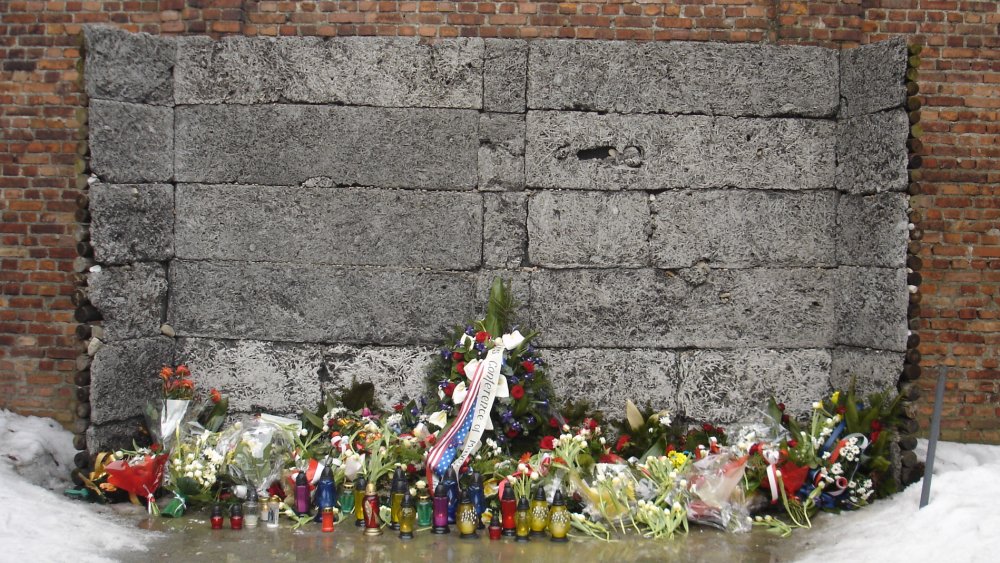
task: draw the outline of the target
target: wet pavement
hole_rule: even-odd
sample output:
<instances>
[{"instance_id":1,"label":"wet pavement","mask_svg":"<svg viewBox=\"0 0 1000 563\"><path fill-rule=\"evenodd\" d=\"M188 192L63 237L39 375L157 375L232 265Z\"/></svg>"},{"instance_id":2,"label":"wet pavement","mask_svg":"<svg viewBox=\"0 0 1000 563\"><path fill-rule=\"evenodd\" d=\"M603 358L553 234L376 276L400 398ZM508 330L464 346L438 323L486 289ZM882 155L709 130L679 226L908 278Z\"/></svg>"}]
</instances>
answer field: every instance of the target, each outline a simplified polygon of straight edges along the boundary
<instances>
[{"instance_id":1,"label":"wet pavement","mask_svg":"<svg viewBox=\"0 0 1000 563\"><path fill-rule=\"evenodd\" d=\"M730 534L697 525L686 535L680 535L671 540L653 540L630 535L612 542L605 542L586 537L572 538L569 543L553 543L546 538L523 543L505 539L490 541L483 531L479 539L461 540L457 532L441 536L419 530L413 540L403 541L386 527L382 536L368 537L352 525L338 525L333 533L322 533L317 523L296 531L285 521L280 529L252 528L238 530L210 530L207 511L198 511L179 519L147 518L144 514L126 513L121 516L134 521L138 527L160 532L149 540L149 551L133 553L111 553L111 557L124 562L144 562L160 560L177 562L324 561L339 559L369 563L405 561L463 562L484 561L535 562L631 561L776 562L794 561L801 551L822 538L818 529L797 531L791 538L780 538L759 529L746 534Z\"/></svg>"}]
</instances>

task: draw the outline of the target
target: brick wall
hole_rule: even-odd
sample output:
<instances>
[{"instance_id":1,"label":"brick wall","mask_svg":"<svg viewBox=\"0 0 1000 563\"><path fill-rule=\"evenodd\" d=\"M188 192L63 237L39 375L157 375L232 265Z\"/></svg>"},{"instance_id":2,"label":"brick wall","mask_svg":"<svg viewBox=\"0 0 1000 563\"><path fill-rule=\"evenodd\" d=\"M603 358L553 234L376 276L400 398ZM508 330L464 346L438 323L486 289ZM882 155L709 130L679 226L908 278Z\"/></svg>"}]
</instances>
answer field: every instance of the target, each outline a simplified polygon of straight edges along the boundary
<instances>
[{"instance_id":1,"label":"brick wall","mask_svg":"<svg viewBox=\"0 0 1000 563\"><path fill-rule=\"evenodd\" d=\"M950 365L944 438L1000 443L998 346L1000 323L995 295L1000 285L1000 151L997 141L1000 71L1000 3L989 1L873 0L695 0L671 2L601 0L588 2L256 2L235 0L87 1L9 0L0 4L0 238L0 407L54 417L69 425L73 419L75 357L83 351L75 337L73 317L75 201L85 180L85 112L80 77L80 34L83 23L105 22L153 34L370 35L597 38L602 39L723 41L852 46L901 35L926 46L921 57L923 168L918 172L920 193L913 201L922 269L921 301L912 325L920 337L921 387L933 388L932 366ZM922 418L929 419L929 403L922 402Z\"/></svg>"}]
</instances>

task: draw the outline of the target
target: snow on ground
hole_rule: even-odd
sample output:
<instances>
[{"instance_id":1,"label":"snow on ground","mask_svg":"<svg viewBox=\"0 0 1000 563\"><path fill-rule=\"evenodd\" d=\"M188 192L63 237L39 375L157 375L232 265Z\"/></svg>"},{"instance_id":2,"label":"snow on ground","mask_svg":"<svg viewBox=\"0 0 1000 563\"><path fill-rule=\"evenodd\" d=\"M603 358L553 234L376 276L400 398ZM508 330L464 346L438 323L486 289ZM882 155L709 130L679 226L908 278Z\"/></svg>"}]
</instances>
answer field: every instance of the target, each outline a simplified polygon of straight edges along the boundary
<instances>
[{"instance_id":1,"label":"snow on ground","mask_svg":"<svg viewBox=\"0 0 1000 563\"><path fill-rule=\"evenodd\" d=\"M891 562L936 561L995 561L1000 545L1000 446L941 442L938 446L930 505L919 511L920 483L887 500L879 501L864 510L836 515L822 514L813 519L816 529L796 531L790 541L801 545L802 561L843 561L847 560ZM105 561L113 550L142 550L153 535L116 516L106 508L65 498L61 494L67 482L74 452L70 434L49 418L25 417L0 409L0 506L5 507L0 513L0 559L23 561ZM918 455L924 456L927 442L922 440Z\"/></svg>"},{"instance_id":2,"label":"snow on ground","mask_svg":"<svg viewBox=\"0 0 1000 563\"><path fill-rule=\"evenodd\" d=\"M72 500L61 495L64 489L72 486L69 477L75 452L71 435L52 419L20 416L5 410L0 410L0 507L0 561L73 561L92 562L109 560L105 554L117 549L141 550L149 534L91 504Z\"/></svg>"}]
</instances>

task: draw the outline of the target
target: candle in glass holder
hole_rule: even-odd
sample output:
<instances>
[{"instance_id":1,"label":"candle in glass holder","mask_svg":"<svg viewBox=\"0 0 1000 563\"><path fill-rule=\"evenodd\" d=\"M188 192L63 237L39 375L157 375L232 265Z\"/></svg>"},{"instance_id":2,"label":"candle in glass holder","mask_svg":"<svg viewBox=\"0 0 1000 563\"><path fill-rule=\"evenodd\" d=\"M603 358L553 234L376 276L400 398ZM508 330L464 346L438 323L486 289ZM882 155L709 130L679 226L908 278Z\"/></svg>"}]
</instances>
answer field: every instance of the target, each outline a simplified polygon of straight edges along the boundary
<instances>
[{"instance_id":1,"label":"candle in glass holder","mask_svg":"<svg viewBox=\"0 0 1000 563\"><path fill-rule=\"evenodd\" d=\"M471 478L471 482L467 488L467 492L476 512L477 528L483 529L485 526L482 520L482 516L486 509L486 500L483 488L482 477L479 472L473 471Z\"/></svg>"},{"instance_id":2,"label":"candle in glass holder","mask_svg":"<svg viewBox=\"0 0 1000 563\"><path fill-rule=\"evenodd\" d=\"M456 511L456 524L460 533L460 538L465 539L473 539L478 537L476 533L477 527L477 523L476 510L467 490L462 492Z\"/></svg>"},{"instance_id":3,"label":"candle in glass holder","mask_svg":"<svg viewBox=\"0 0 1000 563\"><path fill-rule=\"evenodd\" d=\"M223 527L224 519L222 510L222 506L218 504L212 505L210 521L211 525L211 529L222 529Z\"/></svg>"},{"instance_id":4,"label":"candle in glass holder","mask_svg":"<svg viewBox=\"0 0 1000 563\"><path fill-rule=\"evenodd\" d=\"M529 502L526 497L521 497L518 501L515 516L516 536L515 540L519 542L525 542L529 540L531 530L530 525L530 518L529 514L530 510Z\"/></svg>"},{"instance_id":5,"label":"candle in glass holder","mask_svg":"<svg viewBox=\"0 0 1000 563\"><path fill-rule=\"evenodd\" d=\"M401 501L401 506L399 522L399 537L402 539L412 539L416 521L416 513L415 504L413 498L407 490L404 495Z\"/></svg>"},{"instance_id":6,"label":"candle in glass holder","mask_svg":"<svg viewBox=\"0 0 1000 563\"><path fill-rule=\"evenodd\" d=\"M247 528L254 528L258 525L258 521L260 516L260 504L258 500L258 494L255 488L251 486L248 489L246 499L243 506L244 516L244 523Z\"/></svg>"},{"instance_id":7,"label":"candle in glass holder","mask_svg":"<svg viewBox=\"0 0 1000 563\"><path fill-rule=\"evenodd\" d=\"M266 527L271 529L278 528L280 525L281 500L275 495L269 500L267 506Z\"/></svg>"},{"instance_id":8,"label":"candle in glass holder","mask_svg":"<svg viewBox=\"0 0 1000 563\"><path fill-rule=\"evenodd\" d=\"M381 526L379 518L379 501L377 492L374 483L368 483L366 487L365 494L363 500L364 526L364 531L365 535L374 536L382 534Z\"/></svg>"},{"instance_id":9,"label":"candle in glass holder","mask_svg":"<svg viewBox=\"0 0 1000 563\"><path fill-rule=\"evenodd\" d=\"M515 515L517 502L516 501L513 488L510 483L506 483L500 502L501 524L504 536L512 537L516 535Z\"/></svg>"},{"instance_id":10,"label":"candle in glass holder","mask_svg":"<svg viewBox=\"0 0 1000 563\"><path fill-rule=\"evenodd\" d=\"M570 520L571 516L566 506L566 503L561 491L557 489L554 495L549 517L549 529L551 536L551 541L556 542L568 542L567 536L570 526Z\"/></svg>"},{"instance_id":11,"label":"candle in glass holder","mask_svg":"<svg viewBox=\"0 0 1000 563\"><path fill-rule=\"evenodd\" d=\"M534 497L531 502L530 507L530 519L531 533L533 536L544 535L548 523L549 509L545 494L544 487L540 485L536 488Z\"/></svg>"},{"instance_id":12,"label":"candle in glass holder","mask_svg":"<svg viewBox=\"0 0 1000 563\"><path fill-rule=\"evenodd\" d=\"M448 507L449 501L446 489L441 482L435 488L433 503L433 526L432 531L436 534L446 534L450 532L448 517Z\"/></svg>"},{"instance_id":13,"label":"candle in glass holder","mask_svg":"<svg viewBox=\"0 0 1000 563\"><path fill-rule=\"evenodd\" d=\"M332 507L322 508L321 517L321 528L322 532L331 533L334 531L334 508Z\"/></svg>"},{"instance_id":14,"label":"candle in glass holder","mask_svg":"<svg viewBox=\"0 0 1000 563\"><path fill-rule=\"evenodd\" d=\"M354 510L354 483L350 481L346 481L343 485L339 495L338 503L341 513L345 515L351 514Z\"/></svg>"},{"instance_id":15,"label":"candle in glass holder","mask_svg":"<svg viewBox=\"0 0 1000 563\"><path fill-rule=\"evenodd\" d=\"M356 521L355 522L356 527L364 527L364 511L363 504L366 486L366 480L363 476L359 476L355 481L354 502L354 508Z\"/></svg>"},{"instance_id":16,"label":"candle in glass holder","mask_svg":"<svg viewBox=\"0 0 1000 563\"><path fill-rule=\"evenodd\" d=\"M421 481L417 483L418 490L418 494L416 502L416 510L417 524L421 527L431 526L433 522L433 505L425 483Z\"/></svg>"},{"instance_id":17,"label":"candle in glass holder","mask_svg":"<svg viewBox=\"0 0 1000 563\"><path fill-rule=\"evenodd\" d=\"M460 493L457 474L454 467L449 467L442 481L448 498L448 516L449 524L454 524L456 521L456 513L457 507L460 497Z\"/></svg>"},{"instance_id":18,"label":"candle in glass holder","mask_svg":"<svg viewBox=\"0 0 1000 563\"><path fill-rule=\"evenodd\" d=\"M231 529L236 530L241 530L243 527L243 520L242 503L237 502L230 506L230 517Z\"/></svg>"},{"instance_id":19,"label":"candle in glass holder","mask_svg":"<svg viewBox=\"0 0 1000 563\"><path fill-rule=\"evenodd\" d=\"M394 530L399 530L400 525L399 521L401 512L401 503L407 488L405 477L401 468L397 467L391 484L390 503L390 528Z\"/></svg>"},{"instance_id":20,"label":"candle in glass holder","mask_svg":"<svg viewBox=\"0 0 1000 563\"><path fill-rule=\"evenodd\" d=\"M294 492L295 504L295 513L301 516L309 513L309 482L305 471L299 471L295 479L295 488Z\"/></svg>"},{"instance_id":21,"label":"candle in glass holder","mask_svg":"<svg viewBox=\"0 0 1000 563\"><path fill-rule=\"evenodd\" d=\"M490 521L488 528L488 532L490 540L499 540L502 536L502 529L500 524L500 520L496 514L491 514Z\"/></svg>"}]
</instances>

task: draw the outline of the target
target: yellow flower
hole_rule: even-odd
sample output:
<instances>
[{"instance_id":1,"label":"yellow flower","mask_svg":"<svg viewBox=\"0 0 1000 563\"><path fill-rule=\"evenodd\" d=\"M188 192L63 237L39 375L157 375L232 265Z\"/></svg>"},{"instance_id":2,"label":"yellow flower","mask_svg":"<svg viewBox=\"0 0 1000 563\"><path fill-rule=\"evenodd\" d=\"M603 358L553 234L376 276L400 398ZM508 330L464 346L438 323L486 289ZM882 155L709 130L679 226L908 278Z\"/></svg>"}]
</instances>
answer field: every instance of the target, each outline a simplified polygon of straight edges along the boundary
<instances>
[{"instance_id":1,"label":"yellow flower","mask_svg":"<svg viewBox=\"0 0 1000 563\"><path fill-rule=\"evenodd\" d=\"M681 452L675 451L668 452L668 457L676 470L682 467L686 464L688 460L688 456Z\"/></svg>"},{"instance_id":2,"label":"yellow flower","mask_svg":"<svg viewBox=\"0 0 1000 563\"><path fill-rule=\"evenodd\" d=\"M835 391L831 397L832 403L837 404L839 400L840 395L840 391Z\"/></svg>"}]
</instances>

